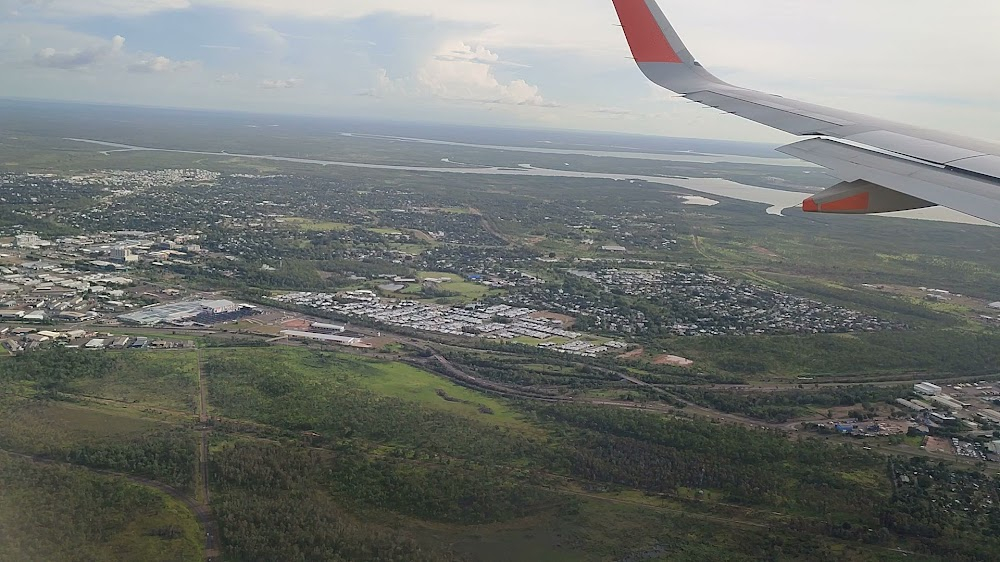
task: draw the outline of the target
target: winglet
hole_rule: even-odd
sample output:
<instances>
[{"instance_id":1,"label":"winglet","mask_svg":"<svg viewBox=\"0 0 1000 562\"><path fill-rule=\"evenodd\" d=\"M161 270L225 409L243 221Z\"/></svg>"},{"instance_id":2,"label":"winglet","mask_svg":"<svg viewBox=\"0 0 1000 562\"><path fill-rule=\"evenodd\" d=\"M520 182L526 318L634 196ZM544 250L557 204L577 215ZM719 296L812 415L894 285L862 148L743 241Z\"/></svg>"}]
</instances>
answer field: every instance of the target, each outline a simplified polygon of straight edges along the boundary
<instances>
[{"instance_id":1,"label":"winglet","mask_svg":"<svg viewBox=\"0 0 1000 562\"><path fill-rule=\"evenodd\" d=\"M681 94L686 94L704 89L706 84L724 84L697 63L654 0L612 0L616 9L634 58L643 73L654 83Z\"/></svg>"},{"instance_id":2,"label":"winglet","mask_svg":"<svg viewBox=\"0 0 1000 562\"><path fill-rule=\"evenodd\" d=\"M678 63L693 64L694 60L654 0L613 0L617 12L634 57L638 63Z\"/></svg>"},{"instance_id":3,"label":"winglet","mask_svg":"<svg viewBox=\"0 0 1000 562\"><path fill-rule=\"evenodd\" d=\"M670 42L661 22L658 22L654 10L659 11L659 7L651 7L646 0L613 0L614 4L634 57L638 63L660 62L665 63L682 63L677 50Z\"/></svg>"}]
</instances>

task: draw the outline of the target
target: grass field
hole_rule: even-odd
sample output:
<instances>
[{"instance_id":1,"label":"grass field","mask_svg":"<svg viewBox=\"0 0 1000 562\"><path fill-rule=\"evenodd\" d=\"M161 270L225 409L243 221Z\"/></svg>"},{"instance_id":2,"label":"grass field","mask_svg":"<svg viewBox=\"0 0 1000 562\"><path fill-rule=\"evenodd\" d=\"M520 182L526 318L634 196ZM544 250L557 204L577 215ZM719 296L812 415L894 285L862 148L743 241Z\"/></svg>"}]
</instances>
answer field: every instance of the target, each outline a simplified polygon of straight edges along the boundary
<instances>
[{"instance_id":1,"label":"grass field","mask_svg":"<svg viewBox=\"0 0 1000 562\"><path fill-rule=\"evenodd\" d=\"M80 405L61 402L44 402L25 401L8 406L3 413L4 423L0 424L0 447L25 454L59 455L79 446L106 440L126 440L140 436L160 428L161 424L145 418L134 412L123 410L115 411L108 408Z\"/></svg>"},{"instance_id":2,"label":"grass field","mask_svg":"<svg viewBox=\"0 0 1000 562\"><path fill-rule=\"evenodd\" d=\"M504 403L496 399L454 384L434 374L404 364L394 363L378 363L372 362L375 372L357 376L356 380L365 388L379 394L417 403L430 409L444 411L497 424L528 430L535 430ZM493 414L483 414L480 410L481 406L488 408ZM453 400L447 400L437 393L440 390Z\"/></svg>"},{"instance_id":3,"label":"grass field","mask_svg":"<svg viewBox=\"0 0 1000 562\"><path fill-rule=\"evenodd\" d=\"M261 420L260 415L275 406L274 416L281 416L285 406L271 402L269 395L273 390L286 396L286 407L292 401L302 406L312 419L321 420L324 416L314 409L323 407L315 401L325 396L337 396L341 401L354 397L358 400L366 400L355 393L368 391L375 397L395 398L429 411L456 415L483 423L527 430L534 429L502 401L467 389L436 375L405 364L362 359L351 355L294 349L269 348L237 350L207 350L204 355L212 368L223 368L220 363L225 362L230 366L247 365L242 371L248 378L223 374L222 378L209 377L212 402L219 404L227 415ZM258 411L244 410L254 403Z\"/></svg>"},{"instance_id":4,"label":"grass field","mask_svg":"<svg viewBox=\"0 0 1000 562\"><path fill-rule=\"evenodd\" d=\"M344 223L325 221L320 221L311 219L290 217L283 219L285 224L304 231L326 232L331 231L346 230L351 228L351 225Z\"/></svg>"},{"instance_id":5,"label":"grass field","mask_svg":"<svg viewBox=\"0 0 1000 562\"><path fill-rule=\"evenodd\" d=\"M91 378L74 381L70 390L75 393L128 403L144 404L165 409L195 413L198 374L197 351L171 351L152 353L129 352L128 360L117 362L117 369L98 378Z\"/></svg>"},{"instance_id":6,"label":"grass field","mask_svg":"<svg viewBox=\"0 0 1000 562\"><path fill-rule=\"evenodd\" d=\"M573 506L560 513L548 513L507 523L469 527L425 526L414 530L430 544L446 541L459 554L478 562L504 562L512 560L526 560L550 562L591 562L619 560L682 561L699 562L705 560L720 561L773 560L784 559L765 555L770 533L763 522L735 517L728 523L726 514L701 513L691 504L680 504L633 493L565 492L577 500ZM828 552L840 552L843 560L904 560L903 554L886 554L882 549L843 545L817 539L817 547ZM760 557L748 556L755 550L761 553Z\"/></svg>"},{"instance_id":7,"label":"grass field","mask_svg":"<svg viewBox=\"0 0 1000 562\"><path fill-rule=\"evenodd\" d=\"M480 284L465 280L460 276L455 274L443 272L424 271L418 273L417 278L421 281L431 278L447 278L452 280L450 282L442 283L438 285L442 290L459 294L461 302L471 302L479 299L490 293L490 288ZM419 285L412 285L402 292L405 294L415 294L420 292L421 288Z\"/></svg>"}]
</instances>

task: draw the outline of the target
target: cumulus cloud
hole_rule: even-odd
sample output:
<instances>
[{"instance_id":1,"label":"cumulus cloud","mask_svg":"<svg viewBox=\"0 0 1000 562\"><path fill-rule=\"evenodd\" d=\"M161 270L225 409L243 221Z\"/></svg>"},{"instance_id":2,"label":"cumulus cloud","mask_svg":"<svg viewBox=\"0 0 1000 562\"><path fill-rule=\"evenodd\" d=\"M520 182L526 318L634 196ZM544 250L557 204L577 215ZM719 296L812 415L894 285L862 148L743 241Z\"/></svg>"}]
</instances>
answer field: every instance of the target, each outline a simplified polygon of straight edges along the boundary
<instances>
[{"instance_id":1,"label":"cumulus cloud","mask_svg":"<svg viewBox=\"0 0 1000 562\"><path fill-rule=\"evenodd\" d=\"M449 52L435 55L435 59L444 62L467 62L481 64L503 66L527 68L527 65L501 60L498 54L482 46L473 47L464 44L459 48L454 49Z\"/></svg>"},{"instance_id":2,"label":"cumulus cloud","mask_svg":"<svg viewBox=\"0 0 1000 562\"><path fill-rule=\"evenodd\" d=\"M499 78L494 67L501 62L499 55L482 47L473 47L461 42L453 42L444 46L411 76L393 78L383 68L377 73L375 90L369 93L377 97L432 97L438 99L508 105L533 106L552 106L542 96L538 87L520 79L505 81Z\"/></svg>"},{"instance_id":3,"label":"cumulus cloud","mask_svg":"<svg viewBox=\"0 0 1000 562\"><path fill-rule=\"evenodd\" d=\"M290 89L300 87L304 82L304 80L299 78L291 78L287 79L268 79L260 82L259 86L264 89Z\"/></svg>"},{"instance_id":4,"label":"cumulus cloud","mask_svg":"<svg viewBox=\"0 0 1000 562\"><path fill-rule=\"evenodd\" d=\"M81 69L93 66L121 53L126 40L121 36L115 36L111 41L93 45L85 48L78 48L64 51L60 51L53 48L45 48L36 53L33 60L36 65L41 67L71 70Z\"/></svg>"},{"instance_id":5,"label":"cumulus cloud","mask_svg":"<svg viewBox=\"0 0 1000 562\"><path fill-rule=\"evenodd\" d=\"M144 59L132 64L127 67L128 71L134 73L166 73L187 70L197 67L197 63L193 61L175 61L163 56L155 56L155 57Z\"/></svg>"}]
</instances>

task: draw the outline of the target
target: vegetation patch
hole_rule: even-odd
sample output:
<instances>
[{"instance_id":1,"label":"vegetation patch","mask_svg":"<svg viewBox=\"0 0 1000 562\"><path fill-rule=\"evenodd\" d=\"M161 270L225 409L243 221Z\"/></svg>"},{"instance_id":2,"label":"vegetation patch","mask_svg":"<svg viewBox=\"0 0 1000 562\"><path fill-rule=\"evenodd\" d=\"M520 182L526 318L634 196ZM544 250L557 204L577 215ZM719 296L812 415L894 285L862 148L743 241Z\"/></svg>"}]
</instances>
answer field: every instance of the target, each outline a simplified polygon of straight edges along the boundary
<instances>
[{"instance_id":1,"label":"vegetation patch","mask_svg":"<svg viewBox=\"0 0 1000 562\"><path fill-rule=\"evenodd\" d=\"M203 559L202 534L192 513L170 497L158 491L117 478L92 474L82 469L40 464L0 452L0 546L0 560L157 560L194 561Z\"/></svg>"},{"instance_id":2,"label":"vegetation patch","mask_svg":"<svg viewBox=\"0 0 1000 562\"><path fill-rule=\"evenodd\" d=\"M66 387L69 392L128 403L148 405L171 410L194 413L197 407L195 399L198 391L198 368L197 351L173 351L169 353L148 353L128 352L128 356L116 358L113 369L99 376L76 379Z\"/></svg>"}]
</instances>

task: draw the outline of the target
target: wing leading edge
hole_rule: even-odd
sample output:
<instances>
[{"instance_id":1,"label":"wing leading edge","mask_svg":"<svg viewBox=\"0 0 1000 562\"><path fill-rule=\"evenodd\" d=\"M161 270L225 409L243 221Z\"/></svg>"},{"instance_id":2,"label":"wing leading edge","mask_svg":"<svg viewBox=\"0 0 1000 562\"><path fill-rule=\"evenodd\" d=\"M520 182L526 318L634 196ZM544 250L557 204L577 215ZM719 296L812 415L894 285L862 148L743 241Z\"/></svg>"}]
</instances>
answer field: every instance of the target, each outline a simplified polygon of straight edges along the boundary
<instances>
[{"instance_id":1,"label":"wing leading edge","mask_svg":"<svg viewBox=\"0 0 1000 562\"><path fill-rule=\"evenodd\" d=\"M695 60L654 0L613 0L634 58L642 71L651 81L688 99L795 135L817 137L780 148L782 152L823 166L844 182L806 200L802 208L808 212L849 213L876 213L914 209L939 205L1000 225L1000 144L925 129L790 99L732 85L716 77Z\"/></svg>"}]
</instances>

